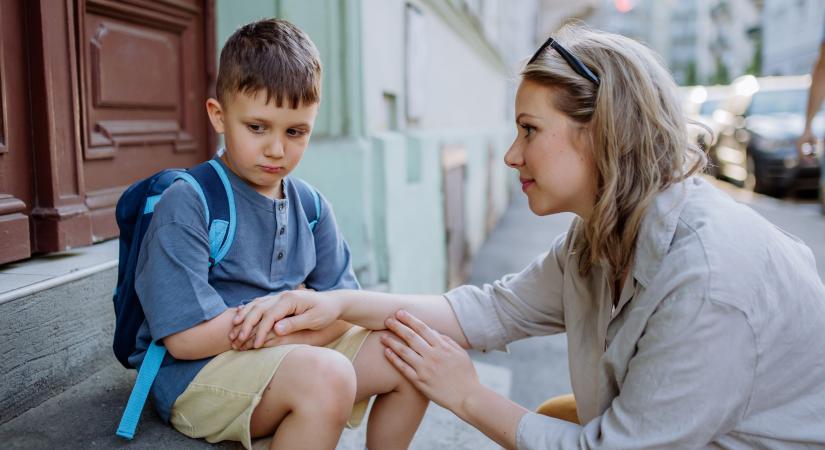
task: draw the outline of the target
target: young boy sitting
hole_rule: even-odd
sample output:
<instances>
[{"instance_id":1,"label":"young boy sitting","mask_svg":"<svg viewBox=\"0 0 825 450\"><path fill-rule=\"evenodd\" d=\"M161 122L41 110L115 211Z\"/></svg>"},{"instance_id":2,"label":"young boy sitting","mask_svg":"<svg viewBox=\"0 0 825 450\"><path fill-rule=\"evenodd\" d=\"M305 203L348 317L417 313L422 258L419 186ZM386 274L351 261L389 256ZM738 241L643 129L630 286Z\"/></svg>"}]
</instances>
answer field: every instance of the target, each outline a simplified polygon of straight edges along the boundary
<instances>
[{"instance_id":1,"label":"young boy sitting","mask_svg":"<svg viewBox=\"0 0 825 450\"><path fill-rule=\"evenodd\" d=\"M234 32L221 52L216 98L205 103L213 128L225 136L225 152L215 158L228 173L236 204L237 228L233 245L225 258L209 269L209 238L199 194L188 184L180 181L168 188L157 205L142 246L136 272L136 289L146 316L138 337L138 349L129 360L139 365L151 340L161 341L169 351L150 392L159 415L186 436L214 441L234 440L251 449L252 438L271 437L270 449L334 449L344 426L359 424L371 395L378 394L368 421L367 447L378 449L407 448L426 408L427 400L384 358L379 334L342 322L321 330L281 338L272 333L262 349L234 348L230 335L236 310L256 298L305 286L316 291L359 287L351 267L349 250L339 231L330 206L323 198L315 231L310 230L291 171L297 166L309 141L320 100L321 66L317 49L306 34L285 20L270 19L249 24Z\"/></svg>"}]
</instances>

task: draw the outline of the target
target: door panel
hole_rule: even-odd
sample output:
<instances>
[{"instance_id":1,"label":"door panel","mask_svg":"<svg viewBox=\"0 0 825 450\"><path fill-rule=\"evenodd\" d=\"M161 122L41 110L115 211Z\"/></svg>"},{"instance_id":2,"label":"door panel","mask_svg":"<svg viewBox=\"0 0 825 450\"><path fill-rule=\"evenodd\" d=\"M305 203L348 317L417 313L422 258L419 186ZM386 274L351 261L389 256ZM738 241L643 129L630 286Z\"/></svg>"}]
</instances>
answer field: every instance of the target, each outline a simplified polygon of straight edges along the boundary
<instances>
[{"instance_id":1,"label":"door panel","mask_svg":"<svg viewBox=\"0 0 825 450\"><path fill-rule=\"evenodd\" d=\"M138 1L120 2L86 0L80 13L81 45L81 59L82 137L84 141L83 163L86 191L86 206L90 209L93 236L96 241L117 235L113 212L118 196L131 183L166 167L189 167L209 157L207 124L204 105L208 86L208 73L205 69L207 47L204 26L205 7L201 2L171 1Z\"/></svg>"}]
</instances>

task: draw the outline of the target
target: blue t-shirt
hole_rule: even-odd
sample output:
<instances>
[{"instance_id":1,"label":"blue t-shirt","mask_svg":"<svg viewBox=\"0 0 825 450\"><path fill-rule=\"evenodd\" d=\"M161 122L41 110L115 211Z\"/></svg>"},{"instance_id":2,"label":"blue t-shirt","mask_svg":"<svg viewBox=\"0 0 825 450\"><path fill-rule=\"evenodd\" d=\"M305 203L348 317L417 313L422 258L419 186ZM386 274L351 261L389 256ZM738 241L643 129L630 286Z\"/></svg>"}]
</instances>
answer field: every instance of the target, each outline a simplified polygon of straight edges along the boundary
<instances>
[{"instance_id":1,"label":"blue t-shirt","mask_svg":"<svg viewBox=\"0 0 825 450\"><path fill-rule=\"evenodd\" d=\"M319 291L337 289L358 289L359 285L351 267L350 250L339 231L330 204L321 196L321 211L314 233L309 229L308 220L291 176L284 179L285 200L272 200L260 194L232 172L216 158L225 168L235 195L237 226L234 241L228 253L214 268L209 269L209 242L204 207L197 193L187 182L179 181L168 188L157 205L142 245L136 269L135 288L146 316L137 337L137 350L128 360L135 366L141 363L150 342L186 330L215 317L227 309L266 295L296 288L303 283L308 287ZM150 392L159 415L168 423L172 404L211 358L190 361L174 359L168 351Z\"/></svg>"}]
</instances>

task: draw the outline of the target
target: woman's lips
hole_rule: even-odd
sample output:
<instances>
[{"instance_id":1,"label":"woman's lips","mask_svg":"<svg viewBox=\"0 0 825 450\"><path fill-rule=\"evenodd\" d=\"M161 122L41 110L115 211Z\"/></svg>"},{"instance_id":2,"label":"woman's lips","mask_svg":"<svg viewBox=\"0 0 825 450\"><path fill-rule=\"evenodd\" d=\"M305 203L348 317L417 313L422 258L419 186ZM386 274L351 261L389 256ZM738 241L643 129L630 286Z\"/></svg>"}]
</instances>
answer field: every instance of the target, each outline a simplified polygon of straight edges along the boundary
<instances>
[{"instance_id":1,"label":"woman's lips","mask_svg":"<svg viewBox=\"0 0 825 450\"><path fill-rule=\"evenodd\" d=\"M519 179L522 185L522 191L525 192L528 188L534 184L534 180L532 179L522 178L520 177Z\"/></svg>"}]
</instances>

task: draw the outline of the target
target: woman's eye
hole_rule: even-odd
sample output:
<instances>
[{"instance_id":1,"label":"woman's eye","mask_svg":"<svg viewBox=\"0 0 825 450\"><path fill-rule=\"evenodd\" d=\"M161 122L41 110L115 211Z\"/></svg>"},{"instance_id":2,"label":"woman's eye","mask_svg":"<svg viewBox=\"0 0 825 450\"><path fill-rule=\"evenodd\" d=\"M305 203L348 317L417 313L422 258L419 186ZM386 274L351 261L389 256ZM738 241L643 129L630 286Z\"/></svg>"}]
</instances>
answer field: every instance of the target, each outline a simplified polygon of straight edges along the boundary
<instances>
[{"instance_id":1,"label":"woman's eye","mask_svg":"<svg viewBox=\"0 0 825 450\"><path fill-rule=\"evenodd\" d=\"M530 137L534 131L536 129L535 128L529 125L525 124L519 124L519 125L525 132L525 137Z\"/></svg>"}]
</instances>

